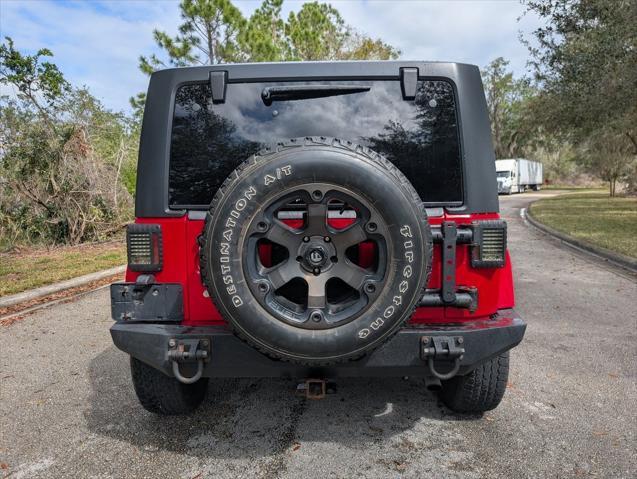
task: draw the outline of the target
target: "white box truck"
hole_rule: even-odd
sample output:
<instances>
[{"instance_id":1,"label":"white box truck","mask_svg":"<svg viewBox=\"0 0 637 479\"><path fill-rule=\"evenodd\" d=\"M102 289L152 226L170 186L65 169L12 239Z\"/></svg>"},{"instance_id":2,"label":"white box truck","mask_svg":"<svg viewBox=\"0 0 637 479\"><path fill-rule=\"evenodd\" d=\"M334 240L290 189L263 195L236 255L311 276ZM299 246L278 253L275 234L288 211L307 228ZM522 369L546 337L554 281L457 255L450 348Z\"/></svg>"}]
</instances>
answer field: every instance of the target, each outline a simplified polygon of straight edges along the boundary
<instances>
[{"instance_id":1,"label":"white box truck","mask_svg":"<svg viewBox=\"0 0 637 479\"><path fill-rule=\"evenodd\" d=\"M538 192L543 182L543 167L542 163L520 158L515 159L506 159L496 160L496 167L498 187L498 193L503 194L509 194L523 192L530 188Z\"/></svg>"}]
</instances>

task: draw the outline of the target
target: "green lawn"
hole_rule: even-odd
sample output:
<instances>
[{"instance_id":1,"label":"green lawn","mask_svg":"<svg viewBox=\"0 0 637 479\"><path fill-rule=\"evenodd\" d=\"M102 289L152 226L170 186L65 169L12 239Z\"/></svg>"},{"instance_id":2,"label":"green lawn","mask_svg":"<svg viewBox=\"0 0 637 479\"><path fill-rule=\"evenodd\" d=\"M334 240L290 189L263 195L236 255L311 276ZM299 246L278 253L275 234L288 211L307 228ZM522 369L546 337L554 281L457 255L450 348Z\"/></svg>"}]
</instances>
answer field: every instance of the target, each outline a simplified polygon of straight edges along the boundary
<instances>
[{"instance_id":1,"label":"green lawn","mask_svg":"<svg viewBox=\"0 0 637 479\"><path fill-rule=\"evenodd\" d=\"M0 296L4 296L94 272L125 264L126 260L126 249L124 241L101 244L83 245L75 247L62 247L50 249L31 249L13 253L6 253L0 254Z\"/></svg>"},{"instance_id":2,"label":"green lawn","mask_svg":"<svg viewBox=\"0 0 637 479\"><path fill-rule=\"evenodd\" d=\"M544 199L532 204L530 212L534 219L550 227L584 242L632 257L637 259L637 198L610 198L607 193L572 193Z\"/></svg>"},{"instance_id":3,"label":"green lawn","mask_svg":"<svg viewBox=\"0 0 637 479\"><path fill-rule=\"evenodd\" d=\"M574 186L566 185L552 184L550 185L542 185L542 190L560 190L578 192L576 191L582 192L590 190L602 190L609 191L607 186L598 187L594 186Z\"/></svg>"}]
</instances>

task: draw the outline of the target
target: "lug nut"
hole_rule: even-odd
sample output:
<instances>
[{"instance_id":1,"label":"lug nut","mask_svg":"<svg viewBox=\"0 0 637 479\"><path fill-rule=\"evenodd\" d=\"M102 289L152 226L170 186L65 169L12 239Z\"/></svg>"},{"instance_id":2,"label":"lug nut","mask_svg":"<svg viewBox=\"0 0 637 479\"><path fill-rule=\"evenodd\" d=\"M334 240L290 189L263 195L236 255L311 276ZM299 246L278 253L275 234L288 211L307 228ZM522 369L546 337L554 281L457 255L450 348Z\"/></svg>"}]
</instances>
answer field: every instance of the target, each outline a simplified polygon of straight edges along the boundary
<instances>
[{"instance_id":1,"label":"lug nut","mask_svg":"<svg viewBox=\"0 0 637 479\"><path fill-rule=\"evenodd\" d=\"M315 268L314 267L313 272L315 275L319 275L321 271L320 268Z\"/></svg>"},{"instance_id":2,"label":"lug nut","mask_svg":"<svg viewBox=\"0 0 637 479\"><path fill-rule=\"evenodd\" d=\"M377 230L377 224L373 222L369 222L371 223L367 223L366 228L369 232L373 232Z\"/></svg>"},{"instance_id":3,"label":"lug nut","mask_svg":"<svg viewBox=\"0 0 637 479\"><path fill-rule=\"evenodd\" d=\"M176 346L176 342L175 339L170 339L168 343L169 347L174 348Z\"/></svg>"},{"instance_id":4,"label":"lug nut","mask_svg":"<svg viewBox=\"0 0 637 479\"><path fill-rule=\"evenodd\" d=\"M322 316L320 312L314 312L313 314L312 312L311 319L315 322L320 322L322 318Z\"/></svg>"},{"instance_id":5,"label":"lug nut","mask_svg":"<svg viewBox=\"0 0 637 479\"><path fill-rule=\"evenodd\" d=\"M303 238L303 242L307 242L306 243L310 241L310 238L308 236L304 236Z\"/></svg>"},{"instance_id":6,"label":"lug nut","mask_svg":"<svg viewBox=\"0 0 637 479\"><path fill-rule=\"evenodd\" d=\"M331 240L332 239L328 236L325 236L324 239L325 242L330 242Z\"/></svg>"}]
</instances>

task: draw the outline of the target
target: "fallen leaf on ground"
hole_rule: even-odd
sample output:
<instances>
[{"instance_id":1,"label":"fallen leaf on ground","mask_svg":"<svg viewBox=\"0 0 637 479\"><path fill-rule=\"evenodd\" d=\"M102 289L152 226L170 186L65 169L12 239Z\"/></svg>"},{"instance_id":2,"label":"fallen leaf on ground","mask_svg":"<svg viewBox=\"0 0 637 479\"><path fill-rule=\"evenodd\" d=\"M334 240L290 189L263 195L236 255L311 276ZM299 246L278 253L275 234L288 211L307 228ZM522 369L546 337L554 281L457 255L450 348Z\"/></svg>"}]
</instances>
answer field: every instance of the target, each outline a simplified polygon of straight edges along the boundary
<instances>
[{"instance_id":1,"label":"fallen leaf on ground","mask_svg":"<svg viewBox=\"0 0 637 479\"><path fill-rule=\"evenodd\" d=\"M18 321L24 318L24 316L13 316L13 317L1 320L0 321L0 325L5 326L9 326Z\"/></svg>"},{"instance_id":2,"label":"fallen leaf on ground","mask_svg":"<svg viewBox=\"0 0 637 479\"><path fill-rule=\"evenodd\" d=\"M6 307L0 308L0 316L6 316L17 313L23 310L43 304L59 300L73 300L75 296L82 293L91 291L98 288L122 279L123 274L115 274L115 275L104 278L73 288L68 289L39 298ZM0 325L5 326L9 326L22 319L31 312L28 312L23 315L13 316L0 320Z\"/></svg>"}]
</instances>

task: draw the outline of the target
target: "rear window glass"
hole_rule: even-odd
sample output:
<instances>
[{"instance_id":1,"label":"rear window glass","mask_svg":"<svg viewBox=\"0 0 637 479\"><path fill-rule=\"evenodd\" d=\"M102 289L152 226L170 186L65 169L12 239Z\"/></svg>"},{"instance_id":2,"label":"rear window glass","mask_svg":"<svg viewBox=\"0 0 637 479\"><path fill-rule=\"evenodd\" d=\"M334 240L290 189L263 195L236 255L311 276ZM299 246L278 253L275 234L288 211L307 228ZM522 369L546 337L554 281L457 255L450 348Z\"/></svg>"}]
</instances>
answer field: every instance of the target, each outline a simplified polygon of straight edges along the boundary
<instances>
[{"instance_id":1,"label":"rear window glass","mask_svg":"<svg viewBox=\"0 0 637 479\"><path fill-rule=\"evenodd\" d=\"M213 105L209 83L184 85L177 90L173 121L169 181L169 204L174 208L196 208L208 206L215 192L224 180L240 163L267 144L296 137L315 136L337 137L367 146L382 154L395 164L413 184L423 201L428 204L462 204L462 168L454 91L450 83L445 81L419 81L415 101L403 101L399 81L320 81L321 85L332 84L370 87L368 91L326 97L276 101L267 106L261 98L265 87L288 85L307 85L311 82L277 83L246 83L228 84L225 103Z\"/></svg>"}]
</instances>

